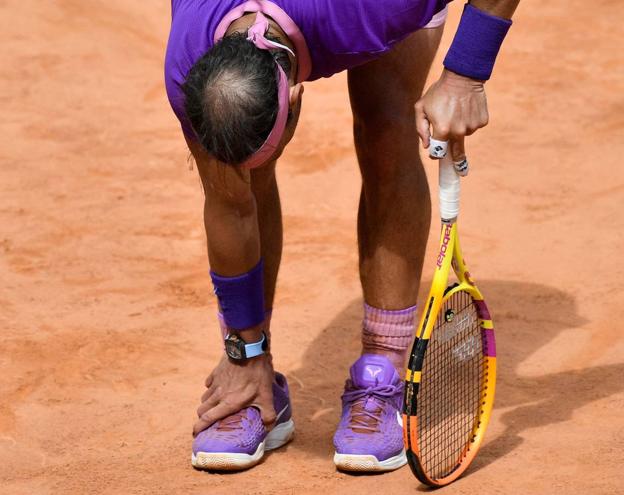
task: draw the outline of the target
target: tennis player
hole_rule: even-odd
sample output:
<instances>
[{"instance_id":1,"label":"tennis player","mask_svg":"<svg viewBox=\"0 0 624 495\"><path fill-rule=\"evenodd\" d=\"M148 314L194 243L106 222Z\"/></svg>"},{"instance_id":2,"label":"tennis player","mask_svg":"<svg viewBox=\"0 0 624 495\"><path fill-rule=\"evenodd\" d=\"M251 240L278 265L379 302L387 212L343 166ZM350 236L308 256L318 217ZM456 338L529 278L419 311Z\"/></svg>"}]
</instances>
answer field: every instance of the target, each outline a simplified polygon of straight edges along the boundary
<instances>
[{"instance_id":1,"label":"tennis player","mask_svg":"<svg viewBox=\"0 0 624 495\"><path fill-rule=\"evenodd\" d=\"M442 34L448 0L172 0L172 22L165 63L167 94L199 170L205 193L204 216L212 281L219 304L219 320L224 340L224 356L208 377L193 431L192 462L197 468L241 470L260 462L265 452L291 440L294 430L286 378L273 370L270 347L270 320L282 248L282 220L275 170L277 160L295 132L302 104L303 83L348 70L348 84L354 123L354 138L362 180L358 218L359 264L363 294L362 355L351 367L342 398L342 415L334 437L336 466L344 470L394 471L406 463L399 412L403 389L401 373L414 332L416 301L431 216L428 184L418 150L418 136L435 159L450 151L455 162L465 161L464 138L488 123L485 86L519 0L472 0L464 8L460 25L444 61L441 77L422 95L424 84Z\"/></svg>"}]
</instances>

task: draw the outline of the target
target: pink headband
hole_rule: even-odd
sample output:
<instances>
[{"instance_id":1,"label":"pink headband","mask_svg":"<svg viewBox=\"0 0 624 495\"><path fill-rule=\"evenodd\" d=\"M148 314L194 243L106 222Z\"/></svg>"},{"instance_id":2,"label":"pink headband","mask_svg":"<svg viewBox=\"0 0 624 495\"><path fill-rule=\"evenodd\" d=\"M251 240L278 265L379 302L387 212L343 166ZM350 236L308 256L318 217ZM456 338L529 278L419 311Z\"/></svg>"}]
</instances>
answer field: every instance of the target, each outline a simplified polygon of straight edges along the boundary
<instances>
[{"instance_id":1,"label":"pink headband","mask_svg":"<svg viewBox=\"0 0 624 495\"><path fill-rule=\"evenodd\" d=\"M278 77L278 114L274 125L269 135L261 147L255 152L244 162L239 166L250 169L255 168L265 163L276 151L285 130L289 107L289 88L288 77L280 65L276 61ZM254 23L248 30L248 35L247 39L260 49L266 50L277 49L285 50L295 56L292 50L281 44L267 39L265 35L269 28L269 23L266 17L260 12L258 12Z\"/></svg>"}]
</instances>

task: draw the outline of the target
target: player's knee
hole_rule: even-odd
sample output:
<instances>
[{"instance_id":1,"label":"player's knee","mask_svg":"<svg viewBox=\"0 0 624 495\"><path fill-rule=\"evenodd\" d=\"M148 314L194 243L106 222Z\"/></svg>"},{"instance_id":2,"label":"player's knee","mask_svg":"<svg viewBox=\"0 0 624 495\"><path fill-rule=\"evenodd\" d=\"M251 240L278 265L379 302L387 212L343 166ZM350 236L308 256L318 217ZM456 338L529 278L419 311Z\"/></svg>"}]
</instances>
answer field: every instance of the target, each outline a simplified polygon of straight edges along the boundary
<instances>
[{"instance_id":1,"label":"player's knee","mask_svg":"<svg viewBox=\"0 0 624 495\"><path fill-rule=\"evenodd\" d=\"M415 131L415 114L411 105L407 105L407 108L399 108L394 105L392 105L387 108L381 108L373 112L354 112L353 117L355 137L362 136L368 139L383 138L390 135L407 131Z\"/></svg>"},{"instance_id":2,"label":"player's knee","mask_svg":"<svg viewBox=\"0 0 624 495\"><path fill-rule=\"evenodd\" d=\"M422 163L418 155L405 159L405 153L390 153L382 151L360 160L360 166L362 174L364 188L369 198L385 198L390 201L410 191L416 196L427 190L427 180ZM388 142L386 146L392 146L392 142Z\"/></svg>"},{"instance_id":3,"label":"player's knee","mask_svg":"<svg viewBox=\"0 0 624 495\"><path fill-rule=\"evenodd\" d=\"M242 217L247 216L255 212L255 197L252 190L251 184L242 181L234 183L227 181L210 181L205 192L205 209L217 207L221 210L226 210L231 211Z\"/></svg>"}]
</instances>

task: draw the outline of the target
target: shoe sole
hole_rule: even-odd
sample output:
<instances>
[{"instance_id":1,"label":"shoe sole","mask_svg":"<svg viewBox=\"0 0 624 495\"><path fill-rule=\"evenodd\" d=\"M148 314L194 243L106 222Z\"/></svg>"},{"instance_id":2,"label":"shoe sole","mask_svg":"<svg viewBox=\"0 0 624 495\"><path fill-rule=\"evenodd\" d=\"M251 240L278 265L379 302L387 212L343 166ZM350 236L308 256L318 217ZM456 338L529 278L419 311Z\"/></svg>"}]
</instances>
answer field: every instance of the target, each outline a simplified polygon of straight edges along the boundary
<instances>
[{"instance_id":1,"label":"shoe sole","mask_svg":"<svg viewBox=\"0 0 624 495\"><path fill-rule=\"evenodd\" d=\"M192 455L191 461L194 468L205 470L234 471L247 469L259 463L264 456L265 452L279 448L289 442L294 437L294 421L291 419L286 422L278 425L270 431L264 441L260 443L254 454L218 452L198 452Z\"/></svg>"},{"instance_id":2,"label":"shoe sole","mask_svg":"<svg viewBox=\"0 0 624 495\"><path fill-rule=\"evenodd\" d=\"M341 454L336 452L334 456L334 462L338 469L345 471L362 472L380 472L396 470L406 464L407 460L404 449L400 454L394 456L380 462L374 455Z\"/></svg>"}]
</instances>

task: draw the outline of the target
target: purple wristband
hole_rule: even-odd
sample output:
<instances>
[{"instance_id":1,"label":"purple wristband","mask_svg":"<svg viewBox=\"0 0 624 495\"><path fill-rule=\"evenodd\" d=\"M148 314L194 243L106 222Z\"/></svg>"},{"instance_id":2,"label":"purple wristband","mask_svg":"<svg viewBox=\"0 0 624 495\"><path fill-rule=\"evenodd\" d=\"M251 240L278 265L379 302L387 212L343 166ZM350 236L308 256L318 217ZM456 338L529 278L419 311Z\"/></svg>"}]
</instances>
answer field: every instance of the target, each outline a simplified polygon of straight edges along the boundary
<instances>
[{"instance_id":1,"label":"purple wristband","mask_svg":"<svg viewBox=\"0 0 624 495\"><path fill-rule=\"evenodd\" d=\"M491 75L498 52L513 21L491 15L466 3L456 35L444 60L444 65L447 69L464 76L479 80L488 80Z\"/></svg>"},{"instance_id":2,"label":"purple wristband","mask_svg":"<svg viewBox=\"0 0 624 495\"><path fill-rule=\"evenodd\" d=\"M235 277L223 277L212 271L210 273L214 287L214 291L218 299L222 314L227 327L236 330L241 330L255 326L263 322L265 318L264 299L263 266L263 259L249 272Z\"/></svg>"}]
</instances>

